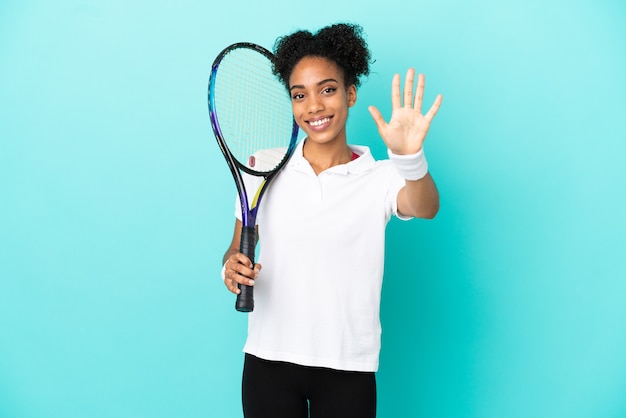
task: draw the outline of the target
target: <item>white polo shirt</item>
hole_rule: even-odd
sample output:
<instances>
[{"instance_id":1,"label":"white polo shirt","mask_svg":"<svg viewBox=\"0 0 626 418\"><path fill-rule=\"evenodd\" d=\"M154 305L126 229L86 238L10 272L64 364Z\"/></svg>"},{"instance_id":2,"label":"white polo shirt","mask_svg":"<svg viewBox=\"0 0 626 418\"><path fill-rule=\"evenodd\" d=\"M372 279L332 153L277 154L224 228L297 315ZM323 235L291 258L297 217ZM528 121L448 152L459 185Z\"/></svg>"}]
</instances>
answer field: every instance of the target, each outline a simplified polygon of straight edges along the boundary
<instances>
[{"instance_id":1,"label":"white polo shirt","mask_svg":"<svg viewBox=\"0 0 626 418\"><path fill-rule=\"evenodd\" d=\"M263 266L254 289L255 308L248 317L248 337L243 351L267 360L285 361L302 365L356 371L377 371L381 332L379 314L381 289L384 266L385 228L392 215L397 215L397 194L405 183L389 160L375 161L368 147L350 146L360 157L347 164L335 166L317 175L303 155L303 140L291 159L270 185L260 205L257 221L260 240L258 262ZM259 179L246 175L250 187L255 187ZM237 201L236 215L241 220L241 212Z\"/></svg>"}]
</instances>

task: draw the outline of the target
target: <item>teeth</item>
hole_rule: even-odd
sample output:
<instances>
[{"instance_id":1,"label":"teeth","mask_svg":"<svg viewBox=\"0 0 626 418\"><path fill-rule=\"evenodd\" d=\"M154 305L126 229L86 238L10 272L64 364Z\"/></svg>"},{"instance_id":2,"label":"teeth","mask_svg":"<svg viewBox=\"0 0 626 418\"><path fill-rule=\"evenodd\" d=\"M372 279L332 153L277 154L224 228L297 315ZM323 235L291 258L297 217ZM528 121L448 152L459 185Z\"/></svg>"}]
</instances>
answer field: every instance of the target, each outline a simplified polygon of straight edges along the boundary
<instances>
[{"instance_id":1,"label":"teeth","mask_svg":"<svg viewBox=\"0 0 626 418\"><path fill-rule=\"evenodd\" d=\"M312 121L309 123L313 126L319 126L323 124L328 122L331 119L327 118L324 118L316 121Z\"/></svg>"}]
</instances>

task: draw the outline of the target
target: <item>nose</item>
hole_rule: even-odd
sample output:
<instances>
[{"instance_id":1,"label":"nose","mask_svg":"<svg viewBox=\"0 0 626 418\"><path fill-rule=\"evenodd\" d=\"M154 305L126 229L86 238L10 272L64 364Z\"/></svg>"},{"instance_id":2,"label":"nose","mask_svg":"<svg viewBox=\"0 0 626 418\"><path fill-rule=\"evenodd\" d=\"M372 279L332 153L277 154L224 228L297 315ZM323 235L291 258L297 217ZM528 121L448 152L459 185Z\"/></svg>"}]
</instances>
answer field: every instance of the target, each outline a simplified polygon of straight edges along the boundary
<instances>
[{"instance_id":1,"label":"nose","mask_svg":"<svg viewBox=\"0 0 626 418\"><path fill-rule=\"evenodd\" d=\"M323 103L320 99L319 97L312 95L314 96L310 96L307 104L308 106L308 113L312 114L320 111L324 109Z\"/></svg>"}]
</instances>

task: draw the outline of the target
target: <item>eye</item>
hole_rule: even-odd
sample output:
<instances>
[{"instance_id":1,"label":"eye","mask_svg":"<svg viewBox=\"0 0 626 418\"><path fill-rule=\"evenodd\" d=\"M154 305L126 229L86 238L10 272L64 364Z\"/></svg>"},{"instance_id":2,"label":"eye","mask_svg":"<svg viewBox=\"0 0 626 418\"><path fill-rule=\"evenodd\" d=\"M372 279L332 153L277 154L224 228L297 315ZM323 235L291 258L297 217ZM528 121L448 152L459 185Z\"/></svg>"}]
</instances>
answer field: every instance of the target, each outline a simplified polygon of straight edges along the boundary
<instances>
[{"instance_id":1,"label":"eye","mask_svg":"<svg viewBox=\"0 0 626 418\"><path fill-rule=\"evenodd\" d=\"M327 87L323 89L322 93L327 95L330 94L334 93L337 89L336 87Z\"/></svg>"},{"instance_id":2,"label":"eye","mask_svg":"<svg viewBox=\"0 0 626 418\"><path fill-rule=\"evenodd\" d=\"M296 94L292 94L291 98L293 99L291 100L300 100L305 96L301 93L294 93Z\"/></svg>"}]
</instances>

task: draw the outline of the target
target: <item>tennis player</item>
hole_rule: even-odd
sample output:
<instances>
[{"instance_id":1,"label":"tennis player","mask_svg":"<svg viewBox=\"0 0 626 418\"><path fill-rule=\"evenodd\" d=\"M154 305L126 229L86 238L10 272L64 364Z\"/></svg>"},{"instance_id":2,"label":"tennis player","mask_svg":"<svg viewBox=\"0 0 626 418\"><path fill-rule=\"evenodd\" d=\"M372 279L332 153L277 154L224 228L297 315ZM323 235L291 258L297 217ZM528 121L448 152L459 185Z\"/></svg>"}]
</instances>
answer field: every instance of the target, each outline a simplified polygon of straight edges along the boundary
<instances>
[{"instance_id":1,"label":"tennis player","mask_svg":"<svg viewBox=\"0 0 626 418\"><path fill-rule=\"evenodd\" d=\"M409 68L402 88L399 74L392 79L392 116L387 123L377 108L370 106L369 110L388 151L389 159L376 161L367 147L347 144L346 125L350 108L355 104L361 79L369 74L370 55L361 26L341 23L325 27L314 33L302 30L277 39L275 46L275 72L285 84L290 95L295 120L306 134L288 163L270 186L258 215L259 262L255 266L239 250L241 216L238 203L233 239L224 257L223 278L228 291L238 294L237 283L255 286L255 310L249 314L242 387L243 412L246 418L280 417L285 418L366 418L376 416L376 386L375 373L378 369L381 331L379 312L384 260L385 227L392 215L404 220L415 218L433 218L439 210L439 196L424 155L423 145L431 122L443 101L440 94L426 113L421 111L425 77Z\"/></svg>"}]
</instances>

